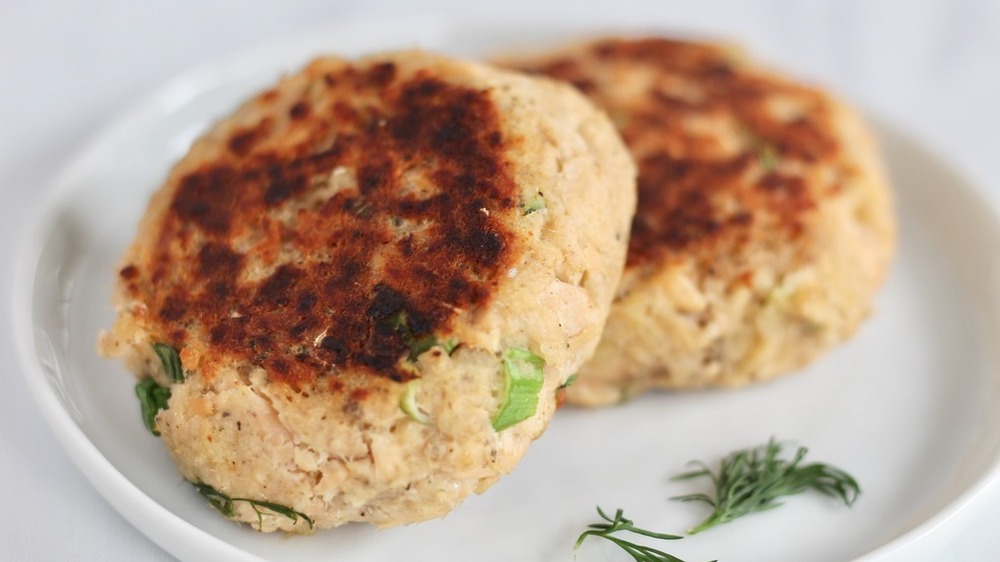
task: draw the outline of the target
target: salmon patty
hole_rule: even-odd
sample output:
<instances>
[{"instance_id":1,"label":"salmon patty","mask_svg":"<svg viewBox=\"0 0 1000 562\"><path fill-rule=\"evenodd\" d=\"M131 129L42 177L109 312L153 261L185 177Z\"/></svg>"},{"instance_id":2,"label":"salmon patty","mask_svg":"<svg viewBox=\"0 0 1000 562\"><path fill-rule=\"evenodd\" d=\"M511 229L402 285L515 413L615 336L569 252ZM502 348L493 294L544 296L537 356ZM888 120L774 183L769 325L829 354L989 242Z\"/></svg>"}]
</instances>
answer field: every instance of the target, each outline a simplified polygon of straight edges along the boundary
<instances>
[{"instance_id":1,"label":"salmon patty","mask_svg":"<svg viewBox=\"0 0 1000 562\"><path fill-rule=\"evenodd\" d=\"M853 334L870 311L872 300L886 275L896 240L889 188L870 132L856 113L830 95L763 69L733 49L711 44L657 38L607 39L501 61L502 65L571 82L612 117L639 167L639 202L632 228L626 268L601 344L568 393L570 402L587 405L613 404L650 388L684 389L711 386L738 386L798 370Z\"/></svg>"},{"instance_id":2,"label":"salmon patty","mask_svg":"<svg viewBox=\"0 0 1000 562\"><path fill-rule=\"evenodd\" d=\"M357 61L322 57L252 99L194 143L152 199L119 272L116 296L118 319L99 344L104 355L122 357L137 374L147 425L161 436L182 474L225 515L264 531L303 532L357 521L386 527L440 517L514 468L554 414L557 391L595 349L621 276L635 203L635 167L609 119L574 89L557 82L415 51L371 56Z\"/></svg>"}]
</instances>

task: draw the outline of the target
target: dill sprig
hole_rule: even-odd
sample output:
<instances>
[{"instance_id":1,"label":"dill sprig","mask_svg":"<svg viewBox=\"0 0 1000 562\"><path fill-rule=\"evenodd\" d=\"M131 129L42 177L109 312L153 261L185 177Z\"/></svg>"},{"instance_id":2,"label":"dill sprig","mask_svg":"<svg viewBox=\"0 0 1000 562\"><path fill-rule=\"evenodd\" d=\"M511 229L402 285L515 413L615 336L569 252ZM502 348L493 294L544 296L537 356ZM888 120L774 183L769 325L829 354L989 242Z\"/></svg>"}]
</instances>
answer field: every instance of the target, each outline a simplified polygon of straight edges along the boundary
<instances>
[{"instance_id":1,"label":"dill sprig","mask_svg":"<svg viewBox=\"0 0 1000 562\"><path fill-rule=\"evenodd\" d=\"M622 509L617 509L614 518L609 517L598 505L597 512L607 523L596 523L588 525L588 530L583 532L578 538L574 546L574 551L578 549L587 537L594 536L610 541L628 553L636 562L685 562L674 556L651 547L635 543L612 535L618 532L626 532L662 540L677 540L683 538L682 536L658 533L635 527L633 521L624 517Z\"/></svg>"},{"instance_id":2,"label":"dill sprig","mask_svg":"<svg viewBox=\"0 0 1000 562\"><path fill-rule=\"evenodd\" d=\"M232 518L236 515L234 502L247 502L256 513L258 520L258 530L263 530L263 509L285 517L291 520L296 525L300 518L306 522L310 529L314 529L314 521L307 515L283 505L271 502L246 498L233 498L220 492L210 485L199 482L192 482L197 491L217 510L227 518Z\"/></svg>"},{"instance_id":3,"label":"dill sprig","mask_svg":"<svg viewBox=\"0 0 1000 562\"><path fill-rule=\"evenodd\" d=\"M702 493L673 497L679 501L701 501L713 507L713 514L687 532L694 534L754 512L769 510L782 505L778 498L798 494L810 489L841 500L850 507L860 494L860 487L851 475L835 467L823 463L801 464L808 450L800 446L791 461L779 457L783 446L772 438L765 446L735 451L721 461L718 473L713 473L706 464L696 461L690 464L699 465L699 469L678 475L673 480L685 480L707 476L711 479L715 489L714 497Z\"/></svg>"}]
</instances>

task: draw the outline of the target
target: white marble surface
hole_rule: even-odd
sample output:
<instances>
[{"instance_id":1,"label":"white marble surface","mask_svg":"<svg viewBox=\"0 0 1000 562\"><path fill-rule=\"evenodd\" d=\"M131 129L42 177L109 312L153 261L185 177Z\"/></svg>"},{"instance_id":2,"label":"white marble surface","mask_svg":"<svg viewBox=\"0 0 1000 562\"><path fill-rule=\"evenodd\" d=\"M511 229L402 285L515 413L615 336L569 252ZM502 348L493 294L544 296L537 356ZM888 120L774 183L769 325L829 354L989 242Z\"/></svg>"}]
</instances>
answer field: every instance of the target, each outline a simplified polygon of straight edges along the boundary
<instances>
[{"instance_id":1,"label":"white marble surface","mask_svg":"<svg viewBox=\"0 0 1000 562\"><path fill-rule=\"evenodd\" d=\"M0 220L4 234L0 252L0 294L9 296L18 243L57 169L112 117L174 75L202 61L299 29L386 13L430 13L450 9L472 10L467 3L361 2L244 0L240 2L177 0L166 2L41 0L1 0L0 5ZM774 65L839 91L853 102L902 126L951 162L1000 208L1000 3L993 0L874 0L739 2L629 2L615 1L616 18L738 39ZM28 393L13 346L10 296L0 297L0 370L6 381L0 396L0 560L158 560L171 558L107 505L63 452ZM976 513L938 560L1000 560L1000 490L991 489L979 500ZM574 12L608 8L606 2L545 3L545 10L565 9ZM506 2L529 17L541 2Z\"/></svg>"}]
</instances>

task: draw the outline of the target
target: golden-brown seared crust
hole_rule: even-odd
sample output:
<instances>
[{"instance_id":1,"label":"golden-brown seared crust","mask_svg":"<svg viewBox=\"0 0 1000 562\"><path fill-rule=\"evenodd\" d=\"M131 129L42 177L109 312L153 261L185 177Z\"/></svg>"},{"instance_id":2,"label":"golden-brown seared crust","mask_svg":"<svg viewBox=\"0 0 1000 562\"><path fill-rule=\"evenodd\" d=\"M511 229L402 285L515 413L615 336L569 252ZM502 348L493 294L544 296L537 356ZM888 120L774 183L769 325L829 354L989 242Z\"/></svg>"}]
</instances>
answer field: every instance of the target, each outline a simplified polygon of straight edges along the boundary
<instances>
[{"instance_id":1,"label":"golden-brown seared crust","mask_svg":"<svg viewBox=\"0 0 1000 562\"><path fill-rule=\"evenodd\" d=\"M798 177L773 169L777 160L786 168L815 165L838 158L840 149L831 120L829 99L820 92L744 66L737 54L720 46L658 38L601 40L558 56L515 65L522 70L544 74L573 83L610 114L639 165L639 204L632 231L627 263L633 266L718 254L720 244L739 244L758 236L793 238L799 234L808 215L816 206L815 196ZM773 104L783 98L795 101L795 113L785 114Z\"/></svg>"},{"instance_id":2,"label":"golden-brown seared crust","mask_svg":"<svg viewBox=\"0 0 1000 562\"><path fill-rule=\"evenodd\" d=\"M874 143L862 120L835 97L765 70L726 47L660 38L599 40L504 64L572 82L610 115L638 164L638 208L632 224L626 269L598 348L566 395L570 403L589 405L609 404L652 388L691 388L715 385L736 386L796 371L851 335L867 315L874 295L885 276L894 247L895 232L890 193Z\"/></svg>"},{"instance_id":3,"label":"golden-brown seared crust","mask_svg":"<svg viewBox=\"0 0 1000 562\"><path fill-rule=\"evenodd\" d=\"M197 367L208 376L216 365L243 361L266 369L272 381L285 381L295 386L325 378L331 389L364 387L363 381L340 381L338 373L406 380L410 375L398 365L416 339L445 334L457 313L486 304L517 248L507 221L517 212L518 193L504 156L513 140L504 137L496 108L488 93L444 81L427 71L400 77L394 62L358 66L330 58L313 63L303 75L250 101L253 121L227 129L214 143L223 147L171 179L175 186L151 253L120 270L127 298L146 303L150 333L181 349L189 341L208 342ZM337 179L347 169L353 177Z\"/></svg>"}]
</instances>

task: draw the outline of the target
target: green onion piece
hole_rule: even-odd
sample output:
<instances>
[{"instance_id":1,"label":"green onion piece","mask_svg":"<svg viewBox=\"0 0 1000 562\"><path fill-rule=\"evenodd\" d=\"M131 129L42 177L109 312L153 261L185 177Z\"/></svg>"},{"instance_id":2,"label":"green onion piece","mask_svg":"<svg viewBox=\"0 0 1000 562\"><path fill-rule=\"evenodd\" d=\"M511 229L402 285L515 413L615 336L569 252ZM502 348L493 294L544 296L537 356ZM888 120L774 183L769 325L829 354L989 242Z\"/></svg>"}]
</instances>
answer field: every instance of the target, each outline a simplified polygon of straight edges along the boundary
<instances>
[{"instance_id":1,"label":"green onion piece","mask_svg":"<svg viewBox=\"0 0 1000 562\"><path fill-rule=\"evenodd\" d=\"M425 425L432 422L430 415L421 409L416 400L416 396L420 389L421 379L415 379L406 384L399 403L401 409L412 419L417 422Z\"/></svg>"},{"instance_id":2,"label":"green onion piece","mask_svg":"<svg viewBox=\"0 0 1000 562\"><path fill-rule=\"evenodd\" d=\"M756 154L759 164L764 171L769 172L775 169L779 162L779 154L775 147L762 138L753 130L745 125L739 125L737 131L747 145L750 150Z\"/></svg>"},{"instance_id":3,"label":"green onion piece","mask_svg":"<svg viewBox=\"0 0 1000 562\"><path fill-rule=\"evenodd\" d=\"M437 343L448 355L452 355L457 348L461 343L456 339L452 338L447 340L438 342Z\"/></svg>"},{"instance_id":4,"label":"green onion piece","mask_svg":"<svg viewBox=\"0 0 1000 562\"><path fill-rule=\"evenodd\" d=\"M458 340L452 339L442 341L438 340L436 336L432 334L427 335L419 338L415 338L409 325L408 313L404 310L401 310L391 316L387 321L387 325L393 330L399 333L402 340L411 350L406 360L414 363L421 355L436 346L443 348L448 355L452 354L459 344Z\"/></svg>"},{"instance_id":5,"label":"green onion piece","mask_svg":"<svg viewBox=\"0 0 1000 562\"><path fill-rule=\"evenodd\" d=\"M632 399L632 392L630 388L626 387L621 387L617 390L619 390L619 395L618 404L624 404L628 402Z\"/></svg>"},{"instance_id":6,"label":"green onion piece","mask_svg":"<svg viewBox=\"0 0 1000 562\"><path fill-rule=\"evenodd\" d=\"M405 309L401 309L395 313L386 320L386 324L393 330L403 332L408 335L409 334L408 319L408 315Z\"/></svg>"},{"instance_id":7,"label":"green onion piece","mask_svg":"<svg viewBox=\"0 0 1000 562\"><path fill-rule=\"evenodd\" d=\"M778 154L774 147L770 145L763 145L758 148L758 159L761 166L765 171L770 171L774 170L778 163Z\"/></svg>"},{"instance_id":8,"label":"green onion piece","mask_svg":"<svg viewBox=\"0 0 1000 562\"><path fill-rule=\"evenodd\" d=\"M420 376L420 370L415 362L408 360L399 362L396 366L399 371L409 376L409 378L416 378Z\"/></svg>"},{"instance_id":9,"label":"green onion piece","mask_svg":"<svg viewBox=\"0 0 1000 562\"><path fill-rule=\"evenodd\" d=\"M416 361L419 356L428 351L438 343L437 339L432 335L429 335L415 340L411 338L409 342L407 342L410 347L410 353L408 357L409 361Z\"/></svg>"},{"instance_id":10,"label":"green onion piece","mask_svg":"<svg viewBox=\"0 0 1000 562\"><path fill-rule=\"evenodd\" d=\"M563 390L567 388L573 384L577 380L579 373L574 373L569 376L565 382L558 387L558 390Z\"/></svg>"},{"instance_id":11,"label":"green onion piece","mask_svg":"<svg viewBox=\"0 0 1000 562\"><path fill-rule=\"evenodd\" d=\"M178 353L174 348L167 344L161 343L153 343L152 347L159 358L167 375L175 382L183 382L184 376L180 357Z\"/></svg>"},{"instance_id":12,"label":"green onion piece","mask_svg":"<svg viewBox=\"0 0 1000 562\"><path fill-rule=\"evenodd\" d=\"M537 193L524 201L521 206L523 209L523 215L525 216L529 214L546 208L546 203L542 193Z\"/></svg>"},{"instance_id":13,"label":"green onion piece","mask_svg":"<svg viewBox=\"0 0 1000 562\"><path fill-rule=\"evenodd\" d=\"M495 430L500 431L518 423L534 415L537 410L539 395L544 379L543 375L544 359L524 348L510 348L505 351L502 363L505 376L505 384L504 397L498 412L492 423Z\"/></svg>"},{"instance_id":14,"label":"green onion piece","mask_svg":"<svg viewBox=\"0 0 1000 562\"><path fill-rule=\"evenodd\" d=\"M171 396L171 388L159 386L153 378L145 378L136 385L135 392L140 402L141 410L141 414L145 425L155 437L161 435L156 426L156 422L155 417L160 410L168 408L167 402Z\"/></svg>"},{"instance_id":15,"label":"green onion piece","mask_svg":"<svg viewBox=\"0 0 1000 562\"><path fill-rule=\"evenodd\" d=\"M429 335L418 339L404 338L404 342L410 346L410 353L407 359L412 362L416 361L422 354L434 347L441 347L449 356L453 353L459 344L458 340L452 339L441 341L437 339L435 335Z\"/></svg>"}]
</instances>

